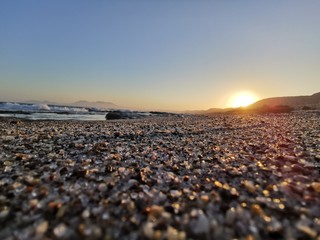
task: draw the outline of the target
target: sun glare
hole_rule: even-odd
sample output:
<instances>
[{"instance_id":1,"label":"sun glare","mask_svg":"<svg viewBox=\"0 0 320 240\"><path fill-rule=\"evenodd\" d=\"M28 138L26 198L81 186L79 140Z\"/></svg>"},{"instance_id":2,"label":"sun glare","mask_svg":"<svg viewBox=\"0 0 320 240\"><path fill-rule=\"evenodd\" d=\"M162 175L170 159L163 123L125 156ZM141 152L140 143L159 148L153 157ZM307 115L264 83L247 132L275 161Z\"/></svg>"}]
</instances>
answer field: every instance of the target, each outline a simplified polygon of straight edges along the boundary
<instances>
[{"instance_id":1,"label":"sun glare","mask_svg":"<svg viewBox=\"0 0 320 240\"><path fill-rule=\"evenodd\" d=\"M259 99L254 94L247 92L241 92L232 96L229 100L229 106L234 108L241 107L245 107L257 101Z\"/></svg>"}]
</instances>

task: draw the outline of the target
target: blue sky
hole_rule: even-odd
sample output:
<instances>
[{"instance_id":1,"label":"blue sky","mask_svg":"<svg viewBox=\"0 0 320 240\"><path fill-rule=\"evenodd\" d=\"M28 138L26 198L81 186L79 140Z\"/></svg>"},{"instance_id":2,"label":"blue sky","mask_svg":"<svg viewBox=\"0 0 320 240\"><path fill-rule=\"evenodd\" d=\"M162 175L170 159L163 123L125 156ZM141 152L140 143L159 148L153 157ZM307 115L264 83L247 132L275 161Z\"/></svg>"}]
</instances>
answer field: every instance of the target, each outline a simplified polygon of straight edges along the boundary
<instances>
[{"instance_id":1,"label":"blue sky","mask_svg":"<svg viewBox=\"0 0 320 240\"><path fill-rule=\"evenodd\" d=\"M170 110L205 109L212 107L226 107L229 98L241 90L251 91L260 98L289 95L304 95L320 91L320 1L271 0L267 1L168 1L68 1L64 0L46 1L5 1L0 1L0 101L46 100L60 102L73 102L81 99L93 101L111 101L119 105L127 107Z\"/></svg>"}]
</instances>

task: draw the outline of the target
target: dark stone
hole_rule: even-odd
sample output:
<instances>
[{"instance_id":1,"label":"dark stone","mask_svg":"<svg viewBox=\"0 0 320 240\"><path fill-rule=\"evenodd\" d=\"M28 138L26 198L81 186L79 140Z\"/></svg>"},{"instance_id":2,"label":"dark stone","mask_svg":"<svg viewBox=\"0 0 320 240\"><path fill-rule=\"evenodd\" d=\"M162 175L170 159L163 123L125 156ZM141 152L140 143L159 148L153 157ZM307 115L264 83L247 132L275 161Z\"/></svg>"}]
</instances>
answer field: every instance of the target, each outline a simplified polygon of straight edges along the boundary
<instances>
[{"instance_id":1,"label":"dark stone","mask_svg":"<svg viewBox=\"0 0 320 240\"><path fill-rule=\"evenodd\" d=\"M123 119L123 116L120 111L113 111L108 113L107 113L105 118L107 119L105 120Z\"/></svg>"},{"instance_id":2,"label":"dark stone","mask_svg":"<svg viewBox=\"0 0 320 240\"><path fill-rule=\"evenodd\" d=\"M136 112L126 111L112 111L108 113L107 112L106 117L105 115L106 120L110 120L125 119L133 119L140 118L143 116Z\"/></svg>"}]
</instances>

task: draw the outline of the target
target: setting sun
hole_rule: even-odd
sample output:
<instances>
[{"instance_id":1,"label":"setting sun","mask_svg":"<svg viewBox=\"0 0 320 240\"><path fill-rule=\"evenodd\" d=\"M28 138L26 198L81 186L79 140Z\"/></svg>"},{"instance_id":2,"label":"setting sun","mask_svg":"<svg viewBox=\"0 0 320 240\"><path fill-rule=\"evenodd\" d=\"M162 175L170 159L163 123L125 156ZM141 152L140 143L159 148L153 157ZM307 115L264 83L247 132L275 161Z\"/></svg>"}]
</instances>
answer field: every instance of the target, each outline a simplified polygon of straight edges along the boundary
<instances>
[{"instance_id":1,"label":"setting sun","mask_svg":"<svg viewBox=\"0 0 320 240\"><path fill-rule=\"evenodd\" d=\"M245 107L253 103L258 100L257 96L249 92L241 92L232 96L229 100L229 106L234 108L241 107Z\"/></svg>"}]
</instances>

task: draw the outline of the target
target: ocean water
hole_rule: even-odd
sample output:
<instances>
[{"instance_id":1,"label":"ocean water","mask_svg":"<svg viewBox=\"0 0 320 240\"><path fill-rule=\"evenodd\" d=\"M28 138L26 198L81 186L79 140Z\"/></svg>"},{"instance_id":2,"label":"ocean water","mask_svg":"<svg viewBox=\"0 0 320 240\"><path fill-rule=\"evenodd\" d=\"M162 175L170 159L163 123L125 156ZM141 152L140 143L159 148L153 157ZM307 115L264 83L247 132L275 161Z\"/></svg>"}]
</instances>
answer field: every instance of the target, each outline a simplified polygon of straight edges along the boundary
<instances>
[{"instance_id":1,"label":"ocean water","mask_svg":"<svg viewBox=\"0 0 320 240\"><path fill-rule=\"evenodd\" d=\"M58 106L54 105L40 104L17 103L9 102L0 102L0 111L10 111L15 112L19 111L26 112L69 112L67 113L75 112L77 113L81 112L86 113L84 112L89 112L89 108L78 107Z\"/></svg>"},{"instance_id":2,"label":"ocean water","mask_svg":"<svg viewBox=\"0 0 320 240\"><path fill-rule=\"evenodd\" d=\"M13 117L34 120L81 120L88 121L105 120L105 116L108 111L107 109L86 108L82 107L58 106L55 105L39 104L17 103L9 102L0 102L0 117Z\"/></svg>"},{"instance_id":3,"label":"ocean water","mask_svg":"<svg viewBox=\"0 0 320 240\"><path fill-rule=\"evenodd\" d=\"M11 102L0 102L0 117L11 117L27 119L32 120L76 120L91 121L104 120L107 113L111 111L111 109L89 108L85 107L62 106L43 104L16 103ZM128 113L131 117L136 118L142 118L156 116L168 116L173 114L163 112L133 111L121 109L120 111L124 112L124 114Z\"/></svg>"},{"instance_id":4,"label":"ocean water","mask_svg":"<svg viewBox=\"0 0 320 240\"><path fill-rule=\"evenodd\" d=\"M24 119L35 120L75 120L92 121L96 121L105 120L105 114L100 113L94 114L66 114L46 113L40 113L24 114L16 113L18 114L8 113L1 113L0 111L0 117L11 117Z\"/></svg>"}]
</instances>

